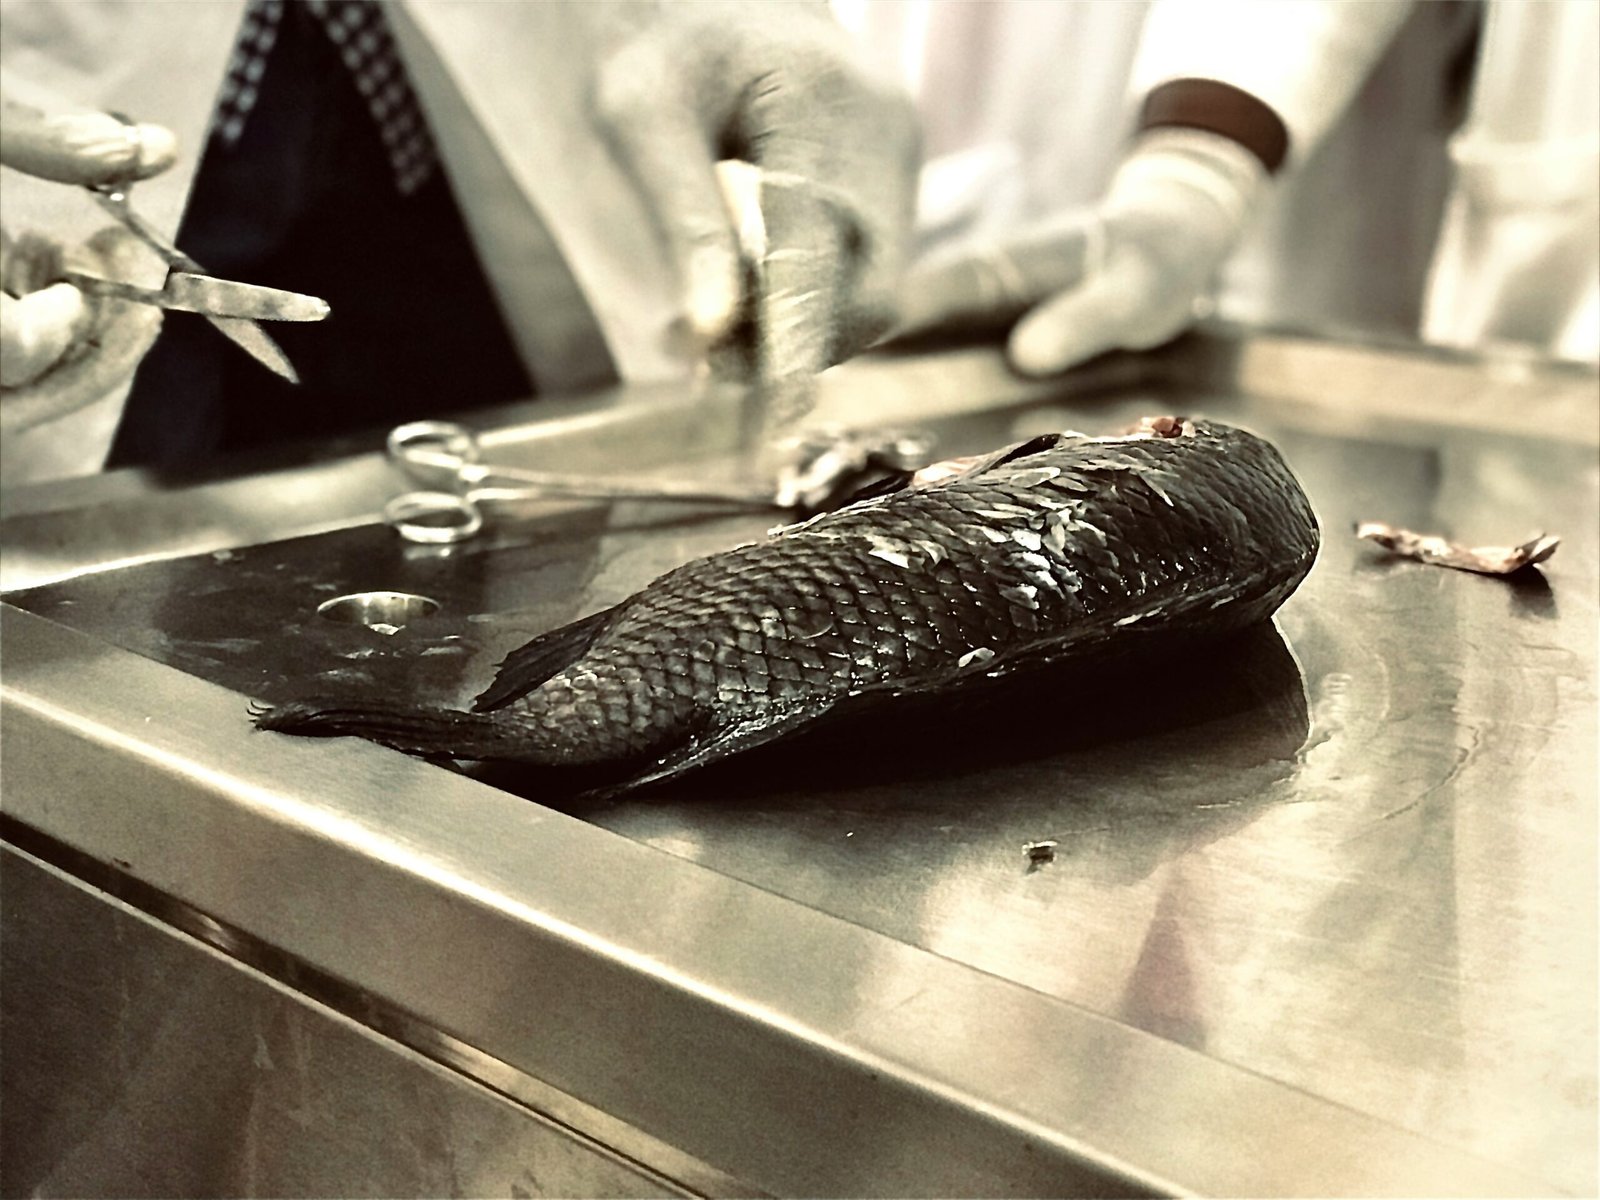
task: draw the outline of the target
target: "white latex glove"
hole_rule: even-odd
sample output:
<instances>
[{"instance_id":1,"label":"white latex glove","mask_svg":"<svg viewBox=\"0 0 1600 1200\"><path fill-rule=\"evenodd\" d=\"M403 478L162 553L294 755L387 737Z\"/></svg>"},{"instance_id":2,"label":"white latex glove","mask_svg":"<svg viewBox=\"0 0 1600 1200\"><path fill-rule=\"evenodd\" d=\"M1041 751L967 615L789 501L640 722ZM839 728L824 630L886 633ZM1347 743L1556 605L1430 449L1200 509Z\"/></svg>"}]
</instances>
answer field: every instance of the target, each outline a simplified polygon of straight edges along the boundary
<instances>
[{"instance_id":1,"label":"white latex glove","mask_svg":"<svg viewBox=\"0 0 1600 1200\"><path fill-rule=\"evenodd\" d=\"M57 281L67 265L91 273L125 278L139 243L120 227L109 227L79 247L65 247L43 235L27 232L14 239L0 228L0 429L13 432L71 412L98 398L129 376L160 330L161 312L152 306L85 297L76 287ZM176 158L175 140L169 130L148 124L130 128L106 113L85 113L51 116L7 100L0 100L0 165L66 185L129 183L164 171ZM62 204L87 202L63 188Z\"/></svg>"},{"instance_id":2,"label":"white latex glove","mask_svg":"<svg viewBox=\"0 0 1600 1200\"><path fill-rule=\"evenodd\" d=\"M918 150L917 125L909 97L871 73L824 4L773 0L678 3L667 1L639 13L648 15L600 66L596 101L600 120L656 213L680 273L689 325L702 346L725 341L754 319L758 370L766 380L809 376L874 341L887 327L912 215ZM739 235L719 187L715 163L738 158L760 167L764 248L751 281L741 257Z\"/></svg>"},{"instance_id":3,"label":"white latex glove","mask_svg":"<svg viewBox=\"0 0 1600 1200\"><path fill-rule=\"evenodd\" d=\"M1117 171L1102 202L1094 210L1066 215L994 244L958 247L913 266L901 286L898 333L969 332L1014 324L1007 354L1016 370L1029 375L1051 375L1111 349L1145 349L1167 341L1192 323L1214 286L1219 269L1239 239L1269 178L1259 159L1230 139L1198 130L1162 128L1143 133Z\"/></svg>"}]
</instances>

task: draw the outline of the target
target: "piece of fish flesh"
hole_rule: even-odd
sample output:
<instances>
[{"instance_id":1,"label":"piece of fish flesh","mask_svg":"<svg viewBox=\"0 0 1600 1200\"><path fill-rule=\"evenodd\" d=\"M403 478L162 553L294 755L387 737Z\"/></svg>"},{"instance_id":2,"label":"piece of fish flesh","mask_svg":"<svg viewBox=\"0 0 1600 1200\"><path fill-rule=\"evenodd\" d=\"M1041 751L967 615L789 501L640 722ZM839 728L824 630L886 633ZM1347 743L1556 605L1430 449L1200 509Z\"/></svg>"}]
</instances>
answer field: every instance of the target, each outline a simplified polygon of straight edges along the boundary
<instances>
[{"instance_id":1,"label":"piece of fish flesh","mask_svg":"<svg viewBox=\"0 0 1600 1200\"><path fill-rule=\"evenodd\" d=\"M1486 575L1510 575L1546 561L1552 556L1560 543L1560 537L1541 533L1516 546L1470 546L1435 535L1428 535L1380 522L1357 522L1354 531L1356 537L1374 542L1396 555L1423 563Z\"/></svg>"},{"instance_id":2,"label":"piece of fish flesh","mask_svg":"<svg viewBox=\"0 0 1600 1200\"><path fill-rule=\"evenodd\" d=\"M1204 421L1155 417L1122 437L1049 434L971 462L952 477L942 470L770 533L766 539L687 563L616 605L537 638L508 656L471 711L308 697L255 714L260 728L305 735L357 735L415 755L598 770L608 791L668 778L872 703L956 692L972 684L1153 639L1165 646L1230 633L1268 618L1306 576L1318 550L1318 529L1307 497L1273 445L1246 431Z\"/></svg>"}]
</instances>

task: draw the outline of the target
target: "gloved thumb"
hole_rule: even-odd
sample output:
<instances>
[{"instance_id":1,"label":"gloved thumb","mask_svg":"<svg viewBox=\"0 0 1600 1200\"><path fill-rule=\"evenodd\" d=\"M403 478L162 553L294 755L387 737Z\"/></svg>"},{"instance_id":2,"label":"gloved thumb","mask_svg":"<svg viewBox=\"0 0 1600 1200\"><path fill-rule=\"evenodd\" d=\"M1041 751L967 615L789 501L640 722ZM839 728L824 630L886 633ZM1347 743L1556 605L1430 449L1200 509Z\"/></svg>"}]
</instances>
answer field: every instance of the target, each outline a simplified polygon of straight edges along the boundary
<instances>
[{"instance_id":1,"label":"gloved thumb","mask_svg":"<svg viewBox=\"0 0 1600 1200\"><path fill-rule=\"evenodd\" d=\"M1176 305L1162 295L1160 271L1132 247L1124 247L1115 252L1102 270L1091 271L1081 285L1056 295L1035 308L1014 327L1007 346L1010 363L1020 373L1039 376L1055 374L1112 349L1142 349L1162 343L1183 328L1190 316L1187 294Z\"/></svg>"},{"instance_id":2,"label":"gloved thumb","mask_svg":"<svg viewBox=\"0 0 1600 1200\"><path fill-rule=\"evenodd\" d=\"M18 298L0 291L0 388L15 388L31 383L57 362L75 341L87 321L87 309L82 294L70 284L57 283Z\"/></svg>"},{"instance_id":3,"label":"gloved thumb","mask_svg":"<svg viewBox=\"0 0 1600 1200\"><path fill-rule=\"evenodd\" d=\"M1169 340L1195 319L1196 302L1205 296L1269 179L1260 161L1231 140L1202 131L1161 129L1144 134L1117 171L1091 231L1082 283L1036 307L1014 330L1009 346L1013 367L1026 374L1053 374L1111 349L1145 350Z\"/></svg>"},{"instance_id":4,"label":"gloved thumb","mask_svg":"<svg viewBox=\"0 0 1600 1200\"><path fill-rule=\"evenodd\" d=\"M5 230L0 228L0 388L24 387L53 366L88 329L90 313L83 294L70 284L58 282L63 268L63 249L56 241L28 232L13 240Z\"/></svg>"},{"instance_id":5,"label":"gloved thumb","mask_svg":"<svg viewBox=\"0 0 1600 1200\"><path fill-rule=\"evenodd\" d=\"M49 369L25 385L7 389L0 404L0 432L10 434L72 413L126 383L160 331L163 310L153 305L104 297L86 300L87 332L79 321L74 342ZM115 225L101 230L84 245L64 252L66 266L112 279L128 277L133 263L149 252L142 242L124 228ZM60 285L75 295L78 290Z\"/></svg>"},{"instance_id":6,"label":"gloved thumb","mask_svg":"<svg viewBox=\"0 0 1600 1200\"><path fill-rule=\"evenodd\" d=\"M894 331L897 336L932 332L977 333L1006 328L1046 297L1082 281L1092 234L1093 214L1073 213L1004 240L967 243L937 252L909 269L898 290L896 304L898 321Z\"/></svg>"}]
</instances>

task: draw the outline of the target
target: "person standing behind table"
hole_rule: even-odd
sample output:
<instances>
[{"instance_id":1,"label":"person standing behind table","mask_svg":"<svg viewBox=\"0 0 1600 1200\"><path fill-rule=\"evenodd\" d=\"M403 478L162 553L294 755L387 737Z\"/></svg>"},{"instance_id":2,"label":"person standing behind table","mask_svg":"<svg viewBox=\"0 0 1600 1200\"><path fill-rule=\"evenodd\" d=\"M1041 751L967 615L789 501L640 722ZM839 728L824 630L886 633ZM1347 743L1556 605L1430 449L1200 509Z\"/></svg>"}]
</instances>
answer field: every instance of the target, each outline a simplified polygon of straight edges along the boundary
<instances>
[{"instance_id":1,"label":"person standing behind table","mask_svg":"<svg viewBox=\"0 0 1600 1200\"><path fill-rule=\"evenodd\" d=\"M1248 323L1479 346L1507 341L1566 358L1595 360L1600 329L1595 297L1600 270L1600 6L1587 1L1405 4L1394 0L1170 0L1111 6L872 4L858 14L863 37L908 72L930 132L922 204L925 257L908 273L901 297L905 331L1010 326L1008 358L1021 373L1052 374L1109 349L1143 349L1165 342L1207 311Z\"/></svg>"},{"instance_id":2,"label":"person standing behind table","mask_svg":"<svg viewBox=\"0 0 1600 1200\"><path fill-rule=\"evenodd\" d=\"M155 351L150 369L175 372L161 387L137 385L126 413L116 388L5 443L7 481L98 470L115 432L117 463L195 464L219 448L380 423L541 391L679 376L688 368L671 335L685 326L701 345L715 345L753 316L761 375L780 393L870 341L885 327L913 201L917 132L906 97L870 70L821 4L724 0L643 5L614 0L501 6L410 0L381 8L439 157L438 175L411 192L396 188L380 126L326 23L309 10L343 6L234 0L89 6L56 0L8 0L0 54L7 94L48 112L66 96L77 106L132 113L173 132L181 146L206 145L203 173L185 159L135 190L134 203L161 228L176 229L178 244L219 275L326 295L334 310L322 327L272 327L303 374L304 388L273 392L271 379L191 317L167 321L164 337L192 342L182 354ZM766 252L752 296L712 163L741 156L762 167ZM56 185L4 172L6 226L83 238L82 203ZM244 80L257 95L231 148L214 136L230 55L273 8L273 37L259 77ZM248 156L263 143L304 154L270 165ZM318 289L341 262L358 282ZM437 249L450 241L469 253L446 266ZM9 407L49 375L0 396ZM342 177L359 163L376 167L364 180ZM306 169L320 160L337 182ZM303 98L332 106L308 115ZM159 283L153 264L139 282Z\"/></svg>"}]
</instances>

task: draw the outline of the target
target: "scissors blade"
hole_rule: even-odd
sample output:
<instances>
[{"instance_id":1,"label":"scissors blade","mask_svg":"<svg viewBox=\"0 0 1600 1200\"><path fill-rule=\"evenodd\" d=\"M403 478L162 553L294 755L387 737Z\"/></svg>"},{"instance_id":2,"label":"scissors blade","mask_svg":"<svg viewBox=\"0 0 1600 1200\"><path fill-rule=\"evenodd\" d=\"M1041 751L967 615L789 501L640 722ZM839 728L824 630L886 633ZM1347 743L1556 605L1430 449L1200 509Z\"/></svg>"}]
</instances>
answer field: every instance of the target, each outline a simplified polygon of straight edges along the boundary
<instances>
[{"instance_id":1,"label":"scissors blade","mask_svg":"<svg viewBox=\"0 0 1600 1200\"><path fill-rule=\"evenodd\" d=\"M132 209L126 187L108 186L89 186L87 190L92 200L122 224L174 270L204 273L203 268L193 259L178 249L173 241Z\"/></svg>"},{"instance_id":2,"label":"scissors blade","mask_svg":"<svg viewBox=\"0 0 1600 1200\"><path fill-rule=\"evenodd\" d=\"M256 322L248 319L229 317L206 317L223 334L242 348L260 363L291 383L298 384L299 378L287 356Z\"/></svg>"},{"instance_id":3,"label":"scissors blade","mask_svg":"<svg viewBox=\"0 0 1600 1200\"><path fill-rule=\"evenodd\" d=\"M321 298L268 287L184 272L171 273L162 289L152 289L87 273L69 271L62 274L62 280L75 286L85 293L152 305L165 309L190 312L210 317L230 317L308 322L321 320L328 315L329 307Z\"/></svg>"},{"instance_id":4,"label":"scissors blade","mask_svg":"<svg viewBox=\"0 0 1600 1200\"><path fill-rule=\"evenodd\" d=\"M195 260L177 248L173 242L133 210L129 202L126 187L105 186L87 188L93 200L149 246L169 267L178 272L205 275L205 269ZM292 383L298 383L299 379L287 357L271 338L252 319L237 317L207 316L208 320L223 334L242 348L260 363Z\"/></svg>"},{"instance_id":5,"label":"scissors blade","mask_svg":"<svg viewBox=\"0 0 1600 1200\"><path fill-rule=\"evenodd\" d=\"M242 348L260 363L290 382L299 384L298 376L286 355L255 321L246 317L214 315L203 308L187 308L201 314L223 334ZM65 272L62 279L88 293L170 308L185 307L169 303L165 290L147 289L134 285L77 272Z\"/></svg>"},{"instance_id":6,"label":"scissors blade","mask_svg":"<svg viewBox=\"0 0 1600 1200\"><path fill-rule=\"evenodd\" d=\"M276 288L250 284L187 272L172 272L162 290L167 299L164 307L214 316L298 322L322 321L330 312L329 304L321 298Z\"/></svg>"}]
</instances>

